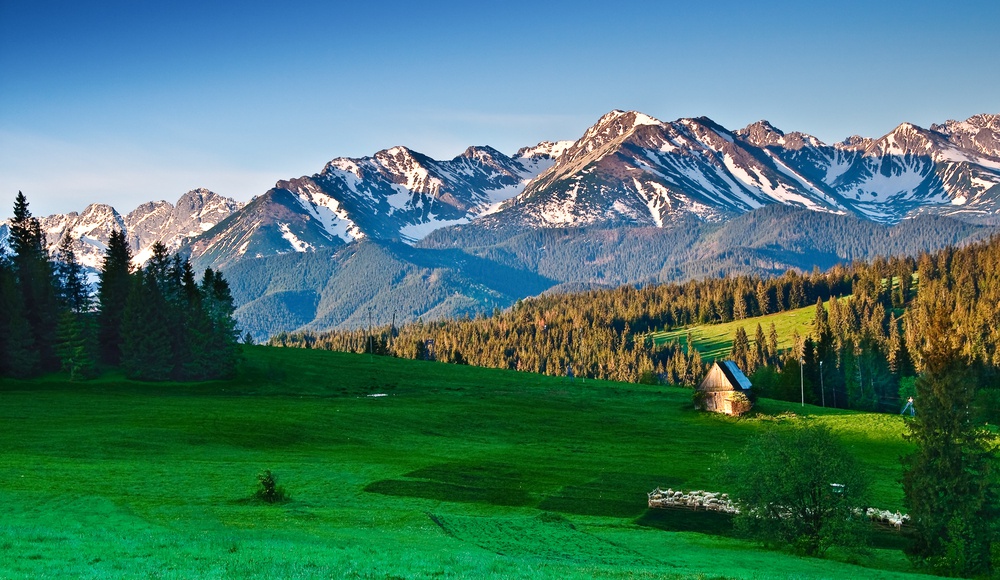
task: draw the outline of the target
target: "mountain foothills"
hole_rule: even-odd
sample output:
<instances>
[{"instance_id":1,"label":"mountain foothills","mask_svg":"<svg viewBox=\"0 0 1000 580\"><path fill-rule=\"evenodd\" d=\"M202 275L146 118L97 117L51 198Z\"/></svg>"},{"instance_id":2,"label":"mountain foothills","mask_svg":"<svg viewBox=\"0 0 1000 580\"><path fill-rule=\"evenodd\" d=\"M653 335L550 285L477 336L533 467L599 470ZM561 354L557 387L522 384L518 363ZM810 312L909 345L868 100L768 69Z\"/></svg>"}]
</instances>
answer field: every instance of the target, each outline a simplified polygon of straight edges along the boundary
<instances>
[{"instance_id":1,"label":"mountain foothills","mask_svg":"<svg viewBox=\"0 0 1000 580\"><path fill-rule=\"evenodd\" d=\"M124 218L108 206L90 205L83 213L42 219L50 248L66 233L77 239L81 262L93 267L111 229L125 229L137 264L148 258L154 240L182 250L197 268L224 269L232 285L240 323L259 340L279 330L355 327L367 323L369 312L378 323L484 312L539 292L682 280L733 273L774 275L793 267L802 270L881 255L918 252L987 237L1000 222L1000 115L982 115L923 128L905 122L881 139L854 136L832 146L801 132L783 132L764 120L733 132L704 117L663 122L638 112L615 111L606 114L577 141L544 142L509 156L489 147L471 147L452 160L438 161L404 147L394 147L361 159L336 158L318 174L282 181L244 206L202 189L187 193L175 206L162 202L144 204Z\"/></svg>"}]
</instances>

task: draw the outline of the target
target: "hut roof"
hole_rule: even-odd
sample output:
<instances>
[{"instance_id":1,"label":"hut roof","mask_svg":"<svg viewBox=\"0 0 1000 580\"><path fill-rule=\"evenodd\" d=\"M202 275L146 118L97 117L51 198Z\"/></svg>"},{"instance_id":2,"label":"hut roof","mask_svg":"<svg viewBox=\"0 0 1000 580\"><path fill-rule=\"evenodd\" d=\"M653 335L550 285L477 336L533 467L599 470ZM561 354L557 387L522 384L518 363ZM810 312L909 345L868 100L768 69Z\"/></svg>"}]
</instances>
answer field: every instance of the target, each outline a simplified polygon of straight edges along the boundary
<instances>
[{"instance_id":1,"label":"hut roof","mask_svg":"<svg viewBox=\"0 0 1000 580\"><path fill-rule=\"evenodd\" d=\"M733 360L726 360L721 362L719 366L723 373L732 385L741 389L746 390L750 389L752 386L751 382L739 368Z\"/></svg>"}]
</instances>

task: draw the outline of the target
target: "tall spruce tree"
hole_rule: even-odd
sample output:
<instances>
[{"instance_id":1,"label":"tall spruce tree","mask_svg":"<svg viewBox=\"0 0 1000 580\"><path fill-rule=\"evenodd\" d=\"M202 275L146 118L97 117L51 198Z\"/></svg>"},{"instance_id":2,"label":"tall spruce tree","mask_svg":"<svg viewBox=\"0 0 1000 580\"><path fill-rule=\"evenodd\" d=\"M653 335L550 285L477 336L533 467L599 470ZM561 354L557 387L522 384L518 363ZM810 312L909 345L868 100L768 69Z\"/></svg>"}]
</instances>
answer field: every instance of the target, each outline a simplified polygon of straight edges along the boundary
<instances>
[{"instance_id":1,"label":"tall spruce tree","mask_svg":"<svg viewBox=\"0 0 1000 580\"><path fill-rule=\"evenodd\" d=\"M239 338L240 334L233 317L235 310L229 285L220 273L215 272L209 268L205 272L201 286L202 301L211 324L210 339L210 347L214 357L211 373L212 377L228 377L234 375L240 358Z\"/></svg>"},{"instance_id":2,"label":"tall spruce tree","mask_svg":"<svg viewBox=\"0 0 1000 580\"><path fill-rule=\"evenodd\" d=\"M65 235L58 246L58 260L56 267L61 312L58 322L56 348L63 369L70 374L70 380L86 379L93 376L96 372L90 309L90 293L83 269L77 260L71 236Z\"/></svg>"},{"instance_id":3,"label":"tall spruce tree","mask_svg":"<svg viewBox=\"0 0 1000 580\"><path fill-rule=\"evenodd\" d=\"M966 361L962 359L949 313L949 301L944 295L925 302L925 321L920 352L924 371L916 380L915 417L909 422L906 438L916 444L916 451L904 459L903 484L906 504L917 530L910 554L919 563L936 573L966 576L988 574L991 570L991 555L996 537L999 491L997 478L994 436L974 423L970 409L976 390L975 380Z\"/></svg>"},{"instance_id":4,"label":"tall spruce tree","mask_svg":"<svg viewBox=\"0 0 1000 580\"><path fill-rule=\"evenodd\" d=\"M0 376L27 377L37 369L39 361L31 331L24 316L22 296L17 285L13 267L5 252L4 248L0 245Z\"/></svg>"},{"instance_id":5,"label":"tall spruce tree","mask_svg":"<svg viewBox=\"0 0 1000 580\"><path fill-rule=\"evenodd\" d=\"M140 269L133 278L124 313L122 328L122 348L121 363L128 377L141 380L158 381L168 380L172 377L175 360L173 355L168 306L159 288L155 271Z\"/></svg>"},{"instance_id":6,"label":"tall spruce tree","mask_svg":"<svg viewBox=\"0 0 1000 580\"><path fill-rule=\"evenodd\" d=\"M123 230L116 230L111 233L100 274L97 297L98 307L97 320L100 360L106 364L115 365L120 364L122 349L122 328L126 303L131 289L130 274L132 256Z\"/></svg>"},{"instance_id":7,"label":"tall spruce tree","mask_svg":"<svg viewBox=\"0 0 1000 580\"><path fill-rule=\"evenodd\" d=\"M748 336L745 329L741 326L736 329L730 353L730 357L739 367L745 374L751 374L757 369L751 368L753 365L753 354L752 356Z\"/></svg>"},{"instance_id":8,"label":"tall spruce tree","mask_svg":"<svg viewBox=\"0 0 1000 580\"><path fill-rule=\"evenodd\" d=\"M83 267L77 260L72 238L67 234L62 239L58 247L58 260L55 268L58 281L59 297L64 307L77 314L89 312L91 303L90 296L90 290Z\"/></svg>"},{"instance_id":9,"label":"tall spruce tree","mask_svg":"<svg viewBox=\"0 0 1000 580\"><path fill-rule=\"evenodd\" d=\"M33 371L54 370L60 365L55 350L58 306L54 273L45 248L45 239L38 220L31 215L26 197L20 191L16 198L10 225L9 243L13 251L12 264L17 286L21 295L21 305L29 333L16 335L11 338L19 344L15 347L21 351L32 347L38 354L38 364Z\"/></svg>"}]
</instances>

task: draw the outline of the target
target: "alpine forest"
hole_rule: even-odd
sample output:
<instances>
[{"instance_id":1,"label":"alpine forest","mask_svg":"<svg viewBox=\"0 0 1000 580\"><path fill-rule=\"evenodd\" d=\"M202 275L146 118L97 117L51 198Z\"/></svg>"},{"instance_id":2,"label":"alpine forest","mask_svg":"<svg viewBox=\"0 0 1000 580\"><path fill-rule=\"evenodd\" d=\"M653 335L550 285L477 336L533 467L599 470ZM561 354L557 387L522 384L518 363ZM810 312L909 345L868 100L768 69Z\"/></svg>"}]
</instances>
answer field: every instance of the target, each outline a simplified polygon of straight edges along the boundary
<instances>
[{"instance_id":1,"label":"alpine forest","mask_svg":"<svg viewBox=\"0 0 1000 580\"><path fill-rule=\"evenodd\" d=\"M112 232L95 285L77 259L74 240L68 235L62 239L54 256L49 256L38 220L31 215L25 196L19 192L14 205L9 237L10 255L0 246L0 376L27 378L63 371L70 381L83 381L118 368L129 378L144 381L188 381L233 377L240 359L239 334L233 319L234 306L229 287L222 275L207 268L198 281L189 261L176 254L170 255L162 242L153 245L151 258L142 266L136 267L123 231Z\"/></svg>"}]
</instances>

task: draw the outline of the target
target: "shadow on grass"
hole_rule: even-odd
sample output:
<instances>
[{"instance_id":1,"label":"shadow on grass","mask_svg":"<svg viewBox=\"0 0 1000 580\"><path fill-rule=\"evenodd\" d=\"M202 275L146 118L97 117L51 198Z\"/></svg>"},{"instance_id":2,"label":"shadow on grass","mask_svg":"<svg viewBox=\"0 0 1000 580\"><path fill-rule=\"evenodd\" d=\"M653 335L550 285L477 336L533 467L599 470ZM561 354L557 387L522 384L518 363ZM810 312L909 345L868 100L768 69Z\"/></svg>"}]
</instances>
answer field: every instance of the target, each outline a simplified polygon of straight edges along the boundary
<instances>
[{"instance_id":1,"label":"shadow on grass","mask_svg":"<svg viewBox=\"0 0 1000 580\"><path fill-rule=\"evenodd\" d=\"M912 533L904 529L901 531L886 527L875 525L869 541L872 548L898 550L902 551L909 547L912 541Z\"/></svg>"},{"instance_id":2,"label":"shadow on grass","mask_svg":"<svg viewBox=\"0 0 1000 580\"><path fill-rule=\"evenodd\" d=\"M644 474L622 473L613 472L602 474L593 480L579 485L565 486L555 494L544 498L538 507L543 510L580 515L634 518L642 514L647 508L647 493L657 487L680 486L685 482L676 478Z\"/></svg>"},{"instance_id":3,"label":"shadow on grass","mask_svg":"<svg viewBox=\"0 0 1000 580\"><path fill-rule=\"evenodd\" d=\"M720 512L687 510L681 509L648 509L645 513L634 522L638 525L673 532L693 532L735 538L746 538L735 529L733 522L734 515ZM874 525L867 544L870 548L902 551L909 546L912 540L908 532Z\"/></svg>"},{"instance_id":4,"label":"shadow on grass","mask_svg":"<svg viewBox=\"0 0 1000 580\"><path fill-rule=\"evenodd\" d=\"M363 489L367 492L406 497L413 497L443 501L471 503L483 503L501 506L518 507L533 505L535 501L525 489L523 476L510 465L493 463L447 463L429 466L406 474L406 479L390 479L373 482Z\"/></svg>"},{"instance_id":5,"label":"shadow on grass","mask_svg":"<svg viewBox=\"0 0 1000 580\"><path fill-rule=\"evenodd\" d=\"M635 521L637 525L675 532L692 532L736 538L740 537L734 527L732 514L710 511L700 511L677 509L649 509Z\"/></svg>"}]
</instances>

